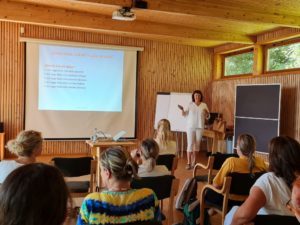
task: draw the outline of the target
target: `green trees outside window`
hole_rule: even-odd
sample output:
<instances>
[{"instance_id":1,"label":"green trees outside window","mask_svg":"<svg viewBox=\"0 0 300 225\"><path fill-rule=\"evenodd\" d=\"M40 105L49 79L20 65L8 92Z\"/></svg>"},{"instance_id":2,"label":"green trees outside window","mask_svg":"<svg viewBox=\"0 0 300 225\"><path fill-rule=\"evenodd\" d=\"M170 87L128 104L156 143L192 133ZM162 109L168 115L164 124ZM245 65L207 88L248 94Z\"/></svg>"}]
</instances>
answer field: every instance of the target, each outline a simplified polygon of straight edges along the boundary
<instances>
[{"instance_id":1,"label":"green trees outside window","mask_svg":"<svg viewBox=\"0 0 300 225\"><path fill-rule=\"evenodd\" d=\"M240 75L245 74L252 74L253 70L253 52L246 52L248 53L243 53L231 56L229 56L225 57L225 65L224 76Z\"/></svg>"},{"instance_id":2,"label":"green trees outside window","mask_svg":"<svg viewBox=\"0 0 300 225\"><path fill-rule=\"evenodd\" d=\"M277 47L269 48L268 50L267 71L285 70L288 69L300 68L300 43L292 43L294 44L285 45Z\"/></svg>"}]
</instances>

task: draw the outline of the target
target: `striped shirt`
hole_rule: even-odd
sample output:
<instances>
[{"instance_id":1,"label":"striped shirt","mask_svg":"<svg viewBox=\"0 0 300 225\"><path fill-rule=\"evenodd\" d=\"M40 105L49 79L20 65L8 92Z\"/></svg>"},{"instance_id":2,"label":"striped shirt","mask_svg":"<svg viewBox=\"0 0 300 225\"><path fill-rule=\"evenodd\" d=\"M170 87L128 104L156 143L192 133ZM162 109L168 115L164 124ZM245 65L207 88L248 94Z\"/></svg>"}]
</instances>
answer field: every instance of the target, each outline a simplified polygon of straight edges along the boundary
<instances>
[{"instance_id":1,"label":"striped shirt","mask_svg":"<svg viewBox=\"0 0 300 225\"><path fill-rule=\"evenodd\" d=\"M161 216L159 207L159 203L155 194L151 189L144 188L142 189L131 189L127 191L123 192L119 192L111 191L106 190L99 193L93 193L88 195L83 201L77 221L77 225L83 225L87 224L96 225L122 224L140 221L147 221L152 220L161 221Z\"/></svg>"}]
</instances>

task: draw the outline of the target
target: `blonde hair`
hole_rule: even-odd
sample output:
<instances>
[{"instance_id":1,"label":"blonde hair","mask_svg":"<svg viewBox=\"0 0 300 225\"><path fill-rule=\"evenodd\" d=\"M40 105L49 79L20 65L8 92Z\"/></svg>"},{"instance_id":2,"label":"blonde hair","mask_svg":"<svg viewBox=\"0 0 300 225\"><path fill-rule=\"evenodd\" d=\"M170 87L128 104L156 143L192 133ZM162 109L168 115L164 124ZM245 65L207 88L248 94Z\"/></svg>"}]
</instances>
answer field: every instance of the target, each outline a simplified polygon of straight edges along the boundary
<instances>
[{"instance_id":1,"label":"blonde hair","mask_svg":"<svg viewBox=\"0 0 300 225\"><path fill-rule=\"evenodd\" d=\"M161 119L158 123L156 133L155 131L154 137L157 141L163 148L167 148L167 146L168 142L172 139L171 126L169 120L165 119Z\"/></svg>"},{"instance_id":2,"label":"blonde hair","mask_svg":"<svg viewBox=\"0 0 300 225\"><path fill-rule=\"evenodd\" d=\"M251 174L255 165L255 159L254 154L256 147L256 143L254 137L248 134L242 134L238 136L237 142L238 146L242 154L248 158L248 167Z\"/></svg>"},{"instance_id":3,"label":"blonde hair","mask_svg":"<svg viewBox=\"0 0 300 225\"><path fill-rule=\"evenodd\" d=\"M130 181L133 177L137 177L137 173L138 167L135 161L133 160L128 152L120 147L112 147L110 148L109 148L105 151L101 153L100 160L101 166L105 168L111 172L112 176L116 178L117 180L121 180Z\"/></svg>"},{"instance_id":4,"label":"blonde hair","mask_svg":"<svg viewBox=\"0 0 300 225\"><path fill-rule=\"evenodd\" d=\"M147 172L151 172L154 168L156 165L156 160L159 154L159 147L157 143L154 139L146 139L142 141L141 148L141 153L144 159L145 157L146 161L147 162L144 162L145 166L146 164Z\"/></svg>"},{"instance_id":5,"label":"blonde hair","mask_svg":"<svg viewBox=\"0 0 300 225\"><path fill-rule=\"evenodd\" d=\"M19 156L24 156L28 157L32 156L32 155L37 148L41 146L43 140L40 132L32 130L27 130L29 131L22 131L17 135L16 139L15 139L8 141L7 146L8 150L12 153Z\"/></svg>"}]
</instances>

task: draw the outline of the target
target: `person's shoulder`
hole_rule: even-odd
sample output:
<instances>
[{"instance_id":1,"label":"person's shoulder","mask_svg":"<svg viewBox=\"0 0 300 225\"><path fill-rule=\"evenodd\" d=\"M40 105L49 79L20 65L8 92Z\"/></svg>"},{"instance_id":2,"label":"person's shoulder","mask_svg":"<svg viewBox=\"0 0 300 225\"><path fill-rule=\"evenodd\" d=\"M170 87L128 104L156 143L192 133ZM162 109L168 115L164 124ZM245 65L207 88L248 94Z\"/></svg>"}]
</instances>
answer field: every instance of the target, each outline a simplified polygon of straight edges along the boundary
<instances>
[{"instance_id":1,"label":"person's shoulder","mask_svg":"<svg viewBox=\"0 0 300 225\"><path fill-rule=\"evenodd\" d=\"M223 164L226 164L224 165L228 164L232 164L239 163L240 162L240 158L236 157L230 157L226 159Z\"/></svg>"},{"instance_id":2,"label":"person's shoulder","mask_svg":"<svg viewBox=\"0 0 300 225\"><path fill-rule=\"evenodd\" d=\"M143 188L139 189L134 189L133 192L134 195L139 196L142 198L148 197L151 196L155 196L155 194L153 190L149 188Z\"/></svg>"},{"instance_id":3,"label":"person's shoulder","mask_svg":"<svg viewBox=\"0 0 300 225\"><path fill-rule=\"evenodd\" d=\"M85 198L85 200L99 200L101 199L101 195L102 196L108 195L103 191L99 192L95 192L88 194Z\"/></svg>"},{"instance_id":4,"label":"person's shoulder","mask_svg":"<svg viewBox=\"0 0 300 225\"><path fill-rule=\"evenodd\" d=\"M277 178L275 174L272 172L269 172L262 174L257 180L255 183L255 185L260 185L269 183L273 183L276 179Z\"/></svg>"},{"instance_id":5,"label":"person's shoulder","mask_svg":"<svg viewBox=\"0 0 300 225\"><path fill-rule=\"evenodd\" d=\"M21 164L17 162L14 160L4 160L0 162L0 167L5 168L17 168L23 165L24 164Z\"/></svg>"}]
</instances>

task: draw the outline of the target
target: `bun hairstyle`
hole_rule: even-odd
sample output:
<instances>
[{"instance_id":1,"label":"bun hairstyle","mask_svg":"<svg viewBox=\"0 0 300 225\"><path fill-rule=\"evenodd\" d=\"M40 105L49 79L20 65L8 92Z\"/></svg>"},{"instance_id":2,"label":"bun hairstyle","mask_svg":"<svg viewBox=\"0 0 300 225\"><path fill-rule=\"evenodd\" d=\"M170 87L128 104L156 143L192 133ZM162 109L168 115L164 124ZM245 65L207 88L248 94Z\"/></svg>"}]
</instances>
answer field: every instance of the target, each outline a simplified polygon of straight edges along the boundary
<instances>
[{"instance_id":1,"label":"bun hairstyle","mask_svg":"<svg viewBox=\"0 0 300 225\"><path fill-rule=\"evenodd\" d=\"M10 152L16 155L20 156L24 156L28 157L32 156L33 152L38 148L41 146L43 139L41 133L37 131L32 130L28 130L26 131L21 131L14 140L10 140L7 144L7 147Z\"/></svg>"},{"instance_id":2,"label":"bun hairstyle","mask_svg":"<svg viewBox=\"0 0 300 225\"><path fill-rule=\"evenodd\" d=\"M239 149L243 155L247 157L248 159L248 167L251 174L255 165L255 159L254 154L256 147L256 143L254 137L248 134L240 134L237 141Z\"/></svg>"},{"instance_id":3,"label":"bun hairstyle","mask_svg":"<svg viewBox=\"0 0 300 225\"><path fill-rule=\"evenodd\" d=\"M171 133L171 126L169 120L165 119L161 119L158 123L157 129L154 136L155 138L158 142L160 144L165 148L167 147L167 142L172 139L171 138L172 134Z\"/></svg>"},{"instance_id":4,"label":"bun hairstyle","mask_svg":"<svg viewBox=\"0 0 300 225\"><path fill-rule=\"evenodd\" d=\"M204 101L203 100L203 95L201 91L199 90L195 90L192 94L192 101L195 102L195 98L194 95L196 94L200 94L201 95L200 102Z\"/></svg>"},{"instance_id":5,"label":"bun hairstyle","mask_svg":"<svg viewBox=\"0 0 300 225\"><path fill-rule=\"evenodd\" d=\"M142 164L146 163L145 164L147 169L147 172L151 172L154 168L156 165L156 160L159 154L159 147L155 140L153 139L146 139L142 141L141 148L141 156L147 161Z\"/></svg>"},{"instance_id":6,"label":"bun hairstyle","mask_svg":"<svg viewBox=\"0 0 300 225\"><path fill-rule=\"evenodd\" d=\"M102 166L103 167L110 171L113 177L114 177L118 180L130 181L133 177L137 177L138 166L136 162L133 160L128 152L120 147L112 147L110 148L109 148L101 154L100 158L100 162Z\"/></svg>"}]
</instances>

